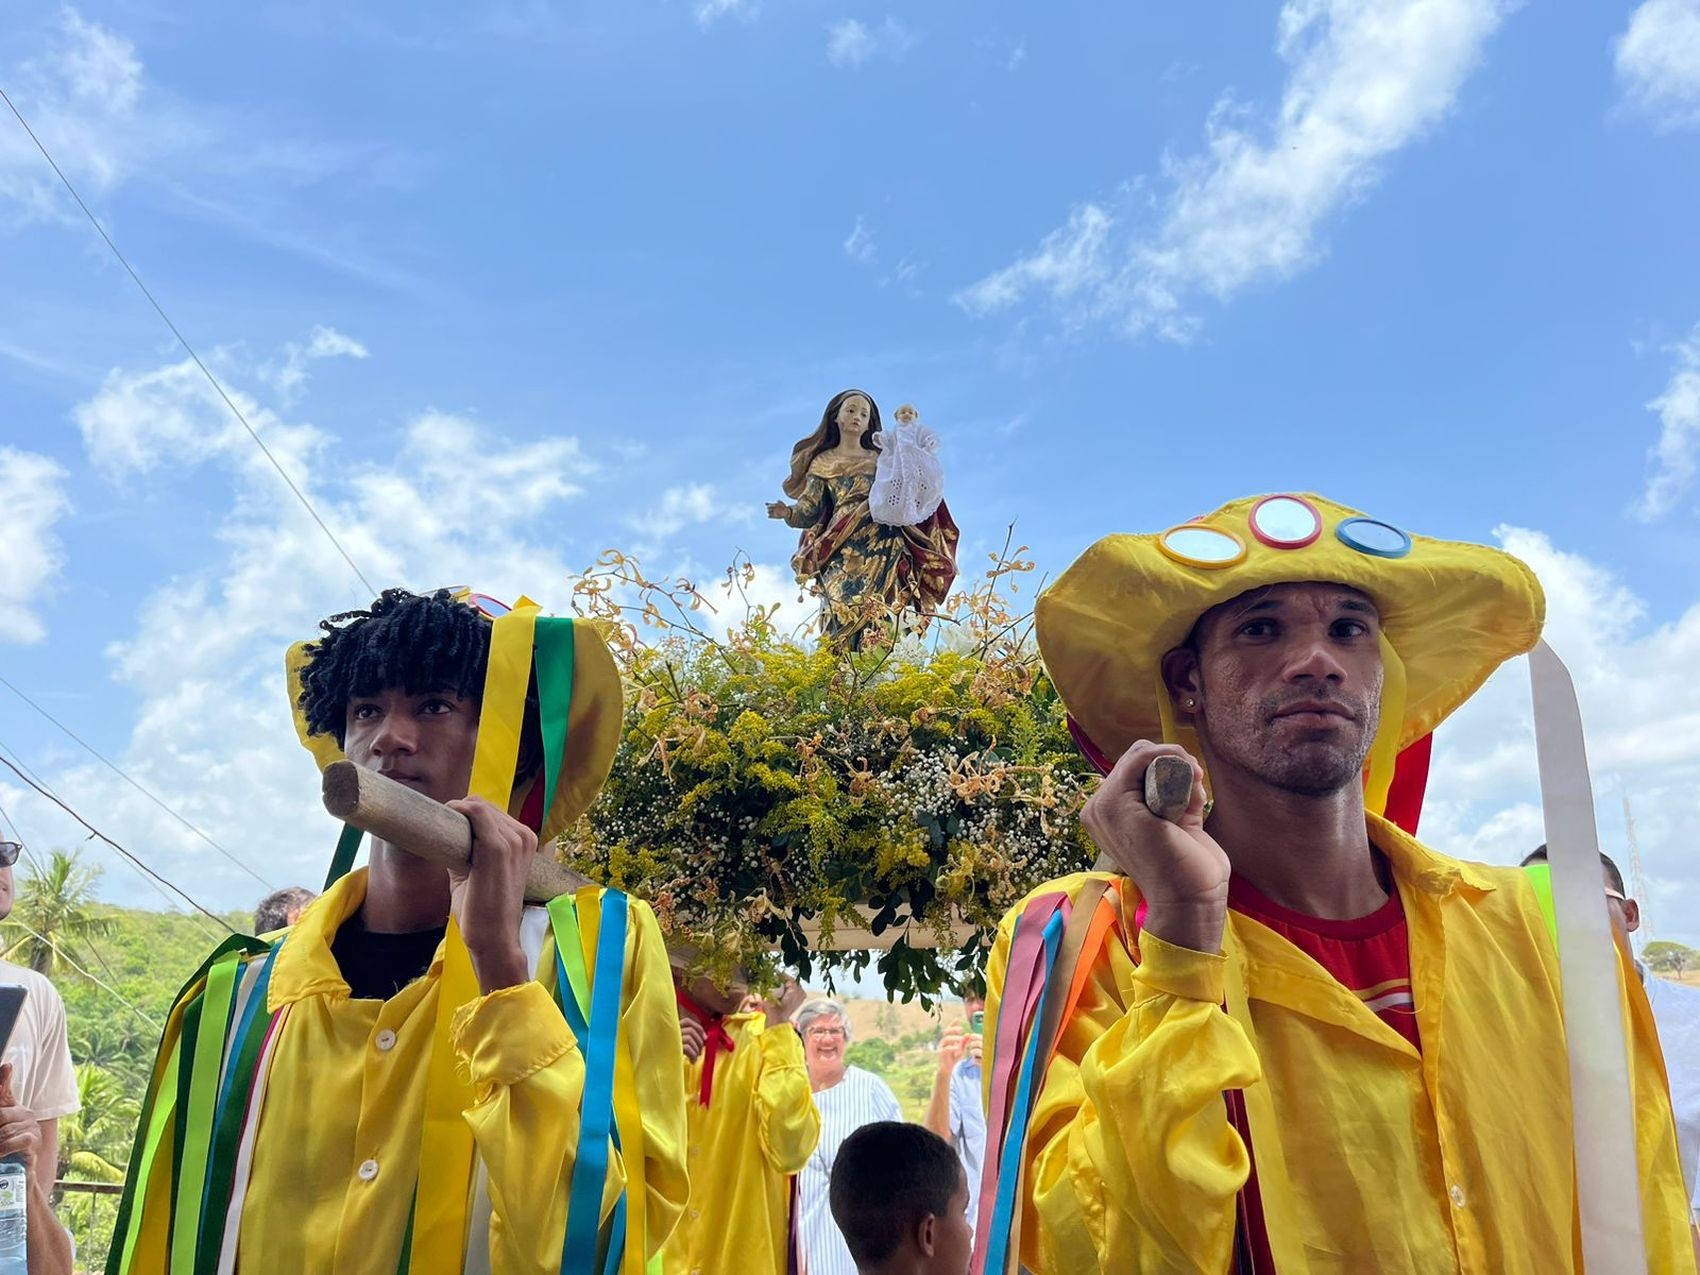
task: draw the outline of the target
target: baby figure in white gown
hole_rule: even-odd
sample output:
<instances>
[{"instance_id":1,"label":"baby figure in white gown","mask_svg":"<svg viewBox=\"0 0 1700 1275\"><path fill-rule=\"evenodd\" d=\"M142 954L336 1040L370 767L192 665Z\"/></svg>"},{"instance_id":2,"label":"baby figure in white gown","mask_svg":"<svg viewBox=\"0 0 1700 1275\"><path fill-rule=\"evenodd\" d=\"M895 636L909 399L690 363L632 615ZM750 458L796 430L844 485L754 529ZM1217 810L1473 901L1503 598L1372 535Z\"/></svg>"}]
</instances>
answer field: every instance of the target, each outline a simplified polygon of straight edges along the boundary
<instances>
[{"instance_id":1,"label":"baby figure in white gown","mask_svg":"<svg viewBox=\"0 0 1700 1275\"><path fill-rule=\"evenodd\" d=\"M889 526L913 526L926 520L938 509L943 497L942 466L938 455L939 435L920 423L915 406L905 403L894 413L895 427L875 435L881 447L868 500L873 521Z\"/></svg>"}]
</instances>

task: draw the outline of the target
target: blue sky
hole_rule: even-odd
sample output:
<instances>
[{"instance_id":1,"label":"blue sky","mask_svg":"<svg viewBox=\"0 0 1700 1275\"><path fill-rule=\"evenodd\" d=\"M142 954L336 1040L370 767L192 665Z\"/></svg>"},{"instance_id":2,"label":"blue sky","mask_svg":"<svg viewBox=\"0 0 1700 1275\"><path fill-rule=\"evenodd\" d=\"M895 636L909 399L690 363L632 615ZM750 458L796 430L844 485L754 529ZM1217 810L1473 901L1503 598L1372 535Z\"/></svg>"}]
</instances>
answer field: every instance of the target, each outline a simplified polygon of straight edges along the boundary
<instances>
[{"instance_id":1,"label":"blue sky","mask_svg":"<svg viewBox=\"0 0 1700 1275\"><path fill-rule=\"evenodd\" d=\"M344 5L12 4L0 64L5 86L158 296L376 584L478 582L564 606L574 572L608 544L640 549L654 568L711 577L741 548L762 566L762 596L797 603L784 569L792 534L762 518L790 448L836 390L858 383L890 410L910 399L944 439L948 493L972 565L1009 524L1053 573L1103 532L1158 529L1242 493L1309 488L1427 534L1507 543L1534 563L1553 596L1552 638L1583 685L1607 848L1622 846L1621 796L1634 800L1658 930L1700 941L1688 798L1700 781L1700 214L1700 0L1522 7L1481 0L1194 7L757 0L412 5L361 17ZM8 114L0 111L0 464L13 524L0 574L0 670L270 881L316 880L331 836L313 821L313 771L287 734L277 660L320 614L361 602L361 588L190 366ZM1521 669L1508 670L1444 733L1429 827L1443 849L1503 861L1540 834ZM84 813L210 904L244 905L259 888L0 688L0 740ZM36 846L72 843L68 829L6 775L0 800ZM113 859L107 894L155 899Z\"/></svg>"}]
</instances>

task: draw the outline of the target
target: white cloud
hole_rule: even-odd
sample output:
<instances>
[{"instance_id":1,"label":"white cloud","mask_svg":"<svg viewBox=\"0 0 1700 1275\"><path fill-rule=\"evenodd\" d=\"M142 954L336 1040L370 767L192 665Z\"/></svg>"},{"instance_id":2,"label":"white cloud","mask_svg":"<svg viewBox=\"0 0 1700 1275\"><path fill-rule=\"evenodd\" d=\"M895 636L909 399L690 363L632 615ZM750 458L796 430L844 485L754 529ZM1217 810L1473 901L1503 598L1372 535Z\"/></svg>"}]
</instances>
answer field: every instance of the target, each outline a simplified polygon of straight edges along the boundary
<instances>
[{"instance_id":1,"label":"white cloud","mask_svg":"<svg viewBox=\"0 0 1700 1275\"><path fill-rule=\"evenodd\" d=\"M1505 548L1527 562L1542 580L1548 599L1547 639L1572 671L1581 704L1596 798L1601 846L1628 872L1622 801L1633 802L1642 860L1652 897L1644 902L1656 933L1700 941L1700 860L1692 854L1692 796L1700 787L1700 627L1700 599L1671 622L1648 624L1645 604L1607 569L1555 545L1551 537L1538 531L1502 526L1495 533ZM1424 840L1452 854L1511 864L1544 839L1534 747L1527 662L1520 658L1505 667L1437 733L1434 768L1422 828Z\"/></svg>"},{"instance_id":2,"label":"white cloud","mask_svg":"<svg viewBox=\"0 0 1700 1275\"><path fill-rule=\"evenodd\" d=\"M758 6L755 0L699 0L695 5L695 13L698 23L705 27L726 16L738 16L747 19L754 16Z\"/></svg>"},{"instance_id":3,"label":"white cloud","mask_svg":"<svg viewBox=\"0 0 1700 1275\"><path fill-rule=\"evenodd\" d=\"M1630 102L1666 128L1700 125L1700 0L1646 0L1632 12L1628 25L1615 44L1615 68Z\"/></svg>"},{"instance_id":4,"label":"white cloud","mask_svg":"<svg viewBox=\"0 0 1700 1275\"><path fill-rule=\"evenodd\" d=\"M1692 487L1700 464L1700 325L1696 326L1685 340L1667 348L1675 355L1675 367L1663 393L1646 406L1659 415L1660 437L1650 452L1654 470L1634 511L1639 518L1650 521L1669 513Z\"/></svg>"},{"instance_id":5,"label":"white cloud","mask_svg":"<svg viewBox=\"0 0 1700 1275\"><path fill-rule=\"evenodd\" d=\"M47 631L39 616L40 605L51 589L63 563L63 552L54 528L70 507L64 487L65 470L49 457L8 447L0 447L0 492L4 492L4 552L0 554L0 641L32 643L44 640Z\"/></svg>"},{"instance_id":6,"label":"white cloud","mask_svg":"<svg viewBox=\"0 0 1700 1275\"><path fill-rule=\"evenodd\" d=\"M317 619L365 601L347 566L190 364L116 371L75 414L95 469L147 493L171 494L185 480L223 493L224 508L202 562L154 589L131 620L112 615L122 634L107 647L107 671L137 705L127 741L113 756L138 780L274 882L318 884L336 829L319 808L312 762L296 742L283 692L282 655L289 642L312 635ZM372 583L423 588L463 582L509 600L524 591L555 611L567 610L577 572L602 545L567 541L575 504L594 468L569 435L518 443L472 417L427 411L416 416L391 454L352 462L336 439L249 386L264 385L263 364L229 355L225 369L231 393ZM98 765L37 763L54 789L99 826L213 906L241 905L260 892L254 881ZM0 799L37 846L76 845L82 836L38 798L0 783ZM332 334L305 343L341 353L356 344ZM109 873L108 889L129 889L128 870Z\"/></svg>"},{"instance_id":7,"label":"white cloud","mask_svg":"<svg viewBox=\"0 0 1700 1275\"><path fill-rule=\"evenodd\" d=\"M1008 308L1031 293L1046 296L1073 321L1111 320L1132 336L1149 331L1183 340L1198 326L1190 308L1204 295L1221 300L1258 281L1287 278L1317 260L1320 232L1327 220L1376 182L1384 159L1422 136L1445 117L1513 0L1289 0L1279 15L1277 52L1290 69L1275 117L1258 124L1249 109L1223 96L1206 121L1206 153L1164 163L1167 191L1160 199L1156 226L1122 225L1131 215L1086 201L1030 255L962 290L956 299L972 313L985 314Z\"/></svg>"},{"instance_id":8,"label":"white cloud","mask_svg":"<svg viewBox=\"0 0 1700 1275\"><path fill-rule=\"evenodd\" d=\"M106 193L148 160L149 153L167 139L140 125L144 90L142 64L129 40L65 8L45 51L15 67L8 78L15 101L41 140L74 182L84 185L91 196ZM57 180L34 145L19 127L0 129L0 201L13 203L27 220L68 213ZM161 117L151 122L174 133L182 122Z\"/></svg>"},{"instance_id":9,"label":"white cloud","mask_svg":"<svg viewBox=\"0 0 1700 1275\"><path fill-rule=\"evenodd\" d=\"M290 342L285 346L280 367L263 369L263 374L286 403L292 401L304 385L308 376L308 365L313 361L339 357L362 359L369 357L369 352L363 344L332 328L321 325L315 327L305 344Z\"/></svg>"},{"instance_id":10,"label":"white cloud","mask_svg":"<svg viewBox=\"0 0 1700 1275\"><path fill-rule=\"evenodd\" d=\"M867 228L863 216L858 215L853 228L842 244L843 252L852 260L863 263L871 261L876 255L877 247L872 234Z\"/></svg>"},{"instance_id":11,"label":"white cloud","mask_svg":"<svg viewBox=\"0 0 1700 1275\"><path fill-rule=\"evenodd\" d=\"M646 552L688 526L715 521L749 521L751 513L723 500L713 484L689 484L667 488L656 505L640 515L627 519L627 525L645 537L639 551Z\"/></svg>"},{"instance_id":12,"label":"white cloud","mask_svg":"<svg viewBox=\"0 0 1700 1275\"><path fill-rule=\"evenodd\" d=\"M832 25L828 31L827 58L834 66L855 70L876 56L898 59L914 45L914 36L906 26L894 17L888 16L877 27L871 28L856 19L846 19Z\"/></svg>"}]
</instances>

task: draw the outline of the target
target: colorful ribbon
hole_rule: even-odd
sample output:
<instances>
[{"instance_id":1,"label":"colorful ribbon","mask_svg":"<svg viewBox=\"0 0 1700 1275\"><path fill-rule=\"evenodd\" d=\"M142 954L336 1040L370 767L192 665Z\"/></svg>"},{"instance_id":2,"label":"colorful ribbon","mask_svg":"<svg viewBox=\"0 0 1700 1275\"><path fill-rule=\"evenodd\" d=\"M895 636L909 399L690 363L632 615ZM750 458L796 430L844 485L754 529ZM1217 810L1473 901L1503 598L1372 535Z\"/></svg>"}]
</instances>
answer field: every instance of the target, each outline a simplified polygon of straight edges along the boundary
<instances>
[{"instance_id":1,"label":"colorful ribbon","mask_svg":"<svg viewBox=\"0 0 1700 1275\"><path fill-rule=\"evenodd\" d=\"M593 890L584 890L575 902L600 911L589 1014L589 1036L580 1042L586 1066L578 1152L568 1185L568 1212L561 1267L562 1271L594 1271L606 1268L607 1255L599 1262L600 1205L608 1167L611 1135L614 1130L614 1074L619 1021L623 1000L627 897L618 891L606 890L598 901ZM615 1227L610 1237L609 1252L624 1249L623 1212L616 1210ZM557 954L565 936L556 931ZM568 985L563 971L560 992L564 995ZM551 903L551 916L558 914Z\"/></svg>"}]
</instances>

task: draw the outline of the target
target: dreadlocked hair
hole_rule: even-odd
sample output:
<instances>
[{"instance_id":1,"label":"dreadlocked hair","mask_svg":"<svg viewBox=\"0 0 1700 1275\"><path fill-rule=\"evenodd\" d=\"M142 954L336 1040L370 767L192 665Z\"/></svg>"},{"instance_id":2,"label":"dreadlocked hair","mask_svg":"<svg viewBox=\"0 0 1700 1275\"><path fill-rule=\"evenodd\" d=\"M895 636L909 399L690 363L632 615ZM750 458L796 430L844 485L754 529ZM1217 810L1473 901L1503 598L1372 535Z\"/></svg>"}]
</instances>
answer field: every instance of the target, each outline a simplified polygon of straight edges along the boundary
<instances>
[{"instance_id":1,"label":"dreadlocked hair","mask_svg":"<svg viewBox=\"0 0 1700 1275\"><path fill-rule=\"evenodd\" d=\"M353 699L398 687L410 695L453 692L481 705L491 638L492 622L472 606L454 600L446 588L422 596L400 588L386 589L367 609L338 613L319 623L324 637L308 645L300 677L302 688L299 701L310 734L332 734L340 747L344 745L348 706ZM527 694L516 780L526 778L539 767L541 755L537 692L534 675Z\"/></svg>"}]
</instances>

